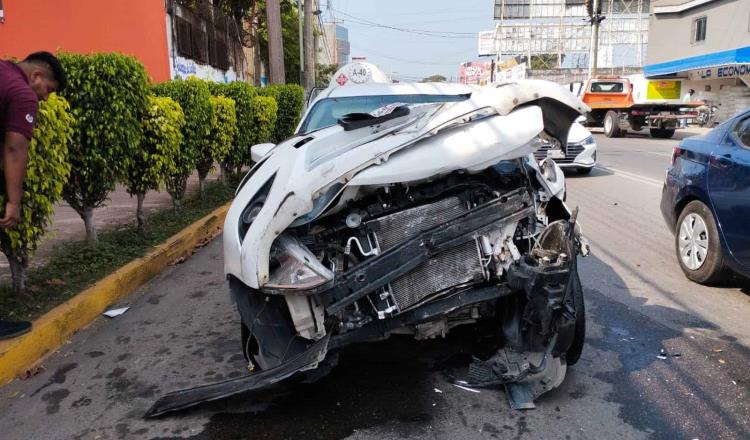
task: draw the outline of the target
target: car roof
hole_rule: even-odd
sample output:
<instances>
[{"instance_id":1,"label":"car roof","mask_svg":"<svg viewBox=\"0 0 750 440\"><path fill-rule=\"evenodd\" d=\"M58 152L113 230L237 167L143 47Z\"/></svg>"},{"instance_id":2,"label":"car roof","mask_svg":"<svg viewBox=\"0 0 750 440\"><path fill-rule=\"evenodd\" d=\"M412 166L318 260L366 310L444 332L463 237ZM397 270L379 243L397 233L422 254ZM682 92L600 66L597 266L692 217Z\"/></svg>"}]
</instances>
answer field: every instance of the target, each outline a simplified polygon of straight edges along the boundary
<instances>
[{"instance_id":1,"label":"car roof","mask_svg":"<svg viewBox=\"0 0 750 440\"><path fill-rule=\"evenodd\" d=\"M337 87L325 89L316 99L343 97L356 96L412 95L459 95L470 94L474 89L470 86L454 83L371 83L367 84L354 84L341 87Z\"/></svg>"}]
</instances>

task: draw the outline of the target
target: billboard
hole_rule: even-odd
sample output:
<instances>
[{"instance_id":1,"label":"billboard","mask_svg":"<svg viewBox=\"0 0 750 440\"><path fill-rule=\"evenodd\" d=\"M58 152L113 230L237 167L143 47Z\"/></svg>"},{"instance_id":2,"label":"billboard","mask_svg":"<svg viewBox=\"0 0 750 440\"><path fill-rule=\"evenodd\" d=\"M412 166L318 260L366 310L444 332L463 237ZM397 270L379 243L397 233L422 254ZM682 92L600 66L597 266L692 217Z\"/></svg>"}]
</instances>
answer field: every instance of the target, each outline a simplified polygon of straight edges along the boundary
<instances>
[{"instance_id":1,"label":"billboard","mask_svg":"<svg viewBox=\"0 0 750 440\"><path fill-rule=\"evenodd\" d=\"M459 70L459 82L463 84L476 85L485 85L490 82L492 70L494 65L494 61L474 61L461 64Z\"/></svg>"}]
</instances>

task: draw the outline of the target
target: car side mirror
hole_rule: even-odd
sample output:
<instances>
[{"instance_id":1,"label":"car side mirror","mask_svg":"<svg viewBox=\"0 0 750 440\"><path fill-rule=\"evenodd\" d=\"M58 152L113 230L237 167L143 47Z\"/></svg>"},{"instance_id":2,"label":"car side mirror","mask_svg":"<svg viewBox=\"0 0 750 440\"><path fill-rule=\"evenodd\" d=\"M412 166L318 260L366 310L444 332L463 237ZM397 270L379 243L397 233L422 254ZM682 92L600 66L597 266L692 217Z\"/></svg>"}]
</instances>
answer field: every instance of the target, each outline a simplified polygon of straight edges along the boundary
<instances>
[{"instance_id":1,"label":"car side mirror","mask_svg":"<svg viewBox=\"0 0 750 440\"><path fill-rule=\"evenodd\" d=\"M251 147L251 157L252 161L257 163L264 157L270 153L277 144L271 143L263 143L261 144L256 144Z\"/></svg>"}]
</instances>

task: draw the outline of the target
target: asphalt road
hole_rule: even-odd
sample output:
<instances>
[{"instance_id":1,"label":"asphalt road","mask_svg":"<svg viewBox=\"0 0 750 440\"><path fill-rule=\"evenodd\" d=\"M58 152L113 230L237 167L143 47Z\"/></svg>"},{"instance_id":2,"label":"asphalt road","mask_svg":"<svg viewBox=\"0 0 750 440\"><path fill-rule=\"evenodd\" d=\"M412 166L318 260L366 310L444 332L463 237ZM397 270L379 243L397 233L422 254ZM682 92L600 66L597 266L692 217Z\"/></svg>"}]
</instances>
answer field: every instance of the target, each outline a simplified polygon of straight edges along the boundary
<instances>
[{"instance_id":1,"label":"asphalt road","mask_svg":"<svg viewBox=\"0 0 750 440\"><path fill-rule=\"evenodd\" d=\"M511 411L502 390L465 391L447 383L445 373L468 362L471 354L484 347L468 332L457 333L445 340L415 342L404 337L352 347L341 354L339 366L326 378L314 384L287 385L252 396L241 396L156 420L144 420L141 416L159 395L172 390L238 376L244 368L239 346L238 317L230 305L222 274L221 243L215 240L186 262L170 269L128 301L132 309L115 319L101 318L46 361L44 372L0 389L0 439L192 438L197 439L371 439L414 438L629 439L652 438L683 439L750 438L750 349L750 282L737 279L720 288L701 287L685 280L676 262L672 239L658 211L661 182L674 142L637 137L609 140L598 134L600 166L588 176L570 175L568 203L580 206L580 219L594 253L580 263L589 317L587 341L581 361L570 369L563 385L539 399L535 411ZM669 354L665 360L657 358L663 348Z\"/></svg>"}]
</instances>

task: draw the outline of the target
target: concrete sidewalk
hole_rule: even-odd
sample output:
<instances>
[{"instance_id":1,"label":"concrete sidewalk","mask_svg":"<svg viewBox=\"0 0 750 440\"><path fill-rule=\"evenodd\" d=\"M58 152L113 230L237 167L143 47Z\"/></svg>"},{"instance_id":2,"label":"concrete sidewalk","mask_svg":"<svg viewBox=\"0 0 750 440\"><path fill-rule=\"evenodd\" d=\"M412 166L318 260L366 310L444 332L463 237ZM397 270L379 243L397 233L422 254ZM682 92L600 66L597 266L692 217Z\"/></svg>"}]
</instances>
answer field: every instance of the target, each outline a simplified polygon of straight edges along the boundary
<instances>
[{"instance_id":1,"label":"concrete sidewalk","mask_svg":"<svg viewBox=\"0 0 750 440\"><path fill-rule=\"evenodd\" d=\"M85 230L83 221L80 217L68 204L63 201L56 206L51 226L31 261L31 266L36 267L46 262L53 248L64 242L81 240L85 239ZM137 201L135 197L131 197L122 185L118 185L115 191L109 195L109 199L104 206L95 210L96 227L98 232L109 230L125 225L135 224ZM172 200L168 193L164 191L151 191L146 194L144 205L144 210L147 215L172 208ZM10 280L10 270L7 260L4 255L0 254L0 281ZM189 178L186 197L194 196L198 190L198 176L196 172ZM207 180L216 180L218 176L218 170L208 175Z\"/></svg>"}]
</instances>

